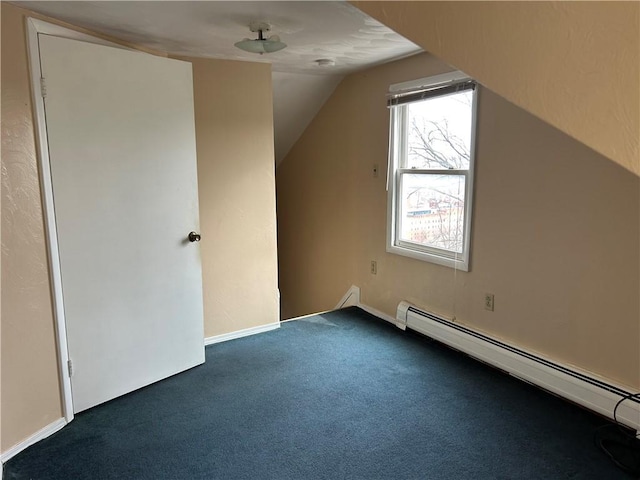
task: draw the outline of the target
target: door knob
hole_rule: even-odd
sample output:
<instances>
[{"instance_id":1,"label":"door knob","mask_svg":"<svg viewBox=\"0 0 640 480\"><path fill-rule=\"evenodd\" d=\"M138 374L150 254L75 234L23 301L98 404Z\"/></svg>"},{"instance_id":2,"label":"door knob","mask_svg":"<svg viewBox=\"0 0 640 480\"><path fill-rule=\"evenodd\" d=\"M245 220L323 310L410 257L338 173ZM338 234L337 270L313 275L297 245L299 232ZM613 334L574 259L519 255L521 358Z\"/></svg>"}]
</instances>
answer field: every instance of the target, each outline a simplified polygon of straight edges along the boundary
<instances>
[{"instance_id":1,"label":"door knob","mask_svg":"<svg viewBox=\"0 0 640 480\"><path fill-rule=\"evenodd\" d=\"M199 242L201 239L201 235L193 231L188 234L188 240L191 242Z\"/></svg>"}]
</instances>

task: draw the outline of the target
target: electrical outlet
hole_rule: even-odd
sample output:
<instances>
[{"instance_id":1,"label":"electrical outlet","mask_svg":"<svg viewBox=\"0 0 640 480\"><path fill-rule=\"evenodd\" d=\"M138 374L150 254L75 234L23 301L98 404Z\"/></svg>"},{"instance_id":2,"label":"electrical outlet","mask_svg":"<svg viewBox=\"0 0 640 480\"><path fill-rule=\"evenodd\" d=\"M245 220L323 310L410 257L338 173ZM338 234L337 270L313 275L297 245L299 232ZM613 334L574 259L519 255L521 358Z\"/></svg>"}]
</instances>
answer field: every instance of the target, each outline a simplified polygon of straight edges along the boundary
<instances>
[{"instance_id":1,"label":"electrical outlet","mask_svg":"<svg viewBox=\"0 0 640 480\"><path fill-rule=\"evenodd\" d=\"M373 167L372 173L374 178L378 178L379 174L379 168L378 164L374 164Z\"/></svg>"},{"instance_id":2,"label":"electrical outlet","mask_svg":"<svg viewBox=\"0 0 640 480\"><path fill-rule=\"evenodd\" d=\"M370 267L371 274L376 275L377 273L377 263L374 259L373 261L372 259Z\"/></svg>"},{"instance_id":3,"label":"electrical outlet","mask_svg":"<svg viewBox=\"0 0 640 480\"><path fill-rule=\"evenodd\" d=\"M494 311L494 294L492 294L486 293L484 297L484 308L489 311Z\"/></svg>"}]
</instances>

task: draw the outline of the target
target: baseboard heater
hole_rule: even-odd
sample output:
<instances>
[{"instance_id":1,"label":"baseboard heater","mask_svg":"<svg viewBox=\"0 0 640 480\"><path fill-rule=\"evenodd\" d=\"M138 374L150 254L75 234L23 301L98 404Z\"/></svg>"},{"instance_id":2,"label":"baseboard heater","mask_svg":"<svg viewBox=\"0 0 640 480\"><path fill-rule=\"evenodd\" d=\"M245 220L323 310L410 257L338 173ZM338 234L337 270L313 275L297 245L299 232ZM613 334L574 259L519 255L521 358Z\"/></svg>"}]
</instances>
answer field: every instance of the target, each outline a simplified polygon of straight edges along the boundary
<instances>
[{"instance_id":1,"label":"baseboard heater","mask_svg":"<svg viewBox=\"0 0 640 480\"><path fill-rule=\"evenodd\" d=\"M409 328L504 371L517 378L540 387L573 402L612 419L615 406L623 398L635 392L628 392L624 387L612 384L596 377L554 362L453 322L433 313L425 311L405 301L398 305L395 324L400 328ZM637 397L622 402L615 413L618 421L640 432L640 401Z\"/></svg>"}]
</instances>

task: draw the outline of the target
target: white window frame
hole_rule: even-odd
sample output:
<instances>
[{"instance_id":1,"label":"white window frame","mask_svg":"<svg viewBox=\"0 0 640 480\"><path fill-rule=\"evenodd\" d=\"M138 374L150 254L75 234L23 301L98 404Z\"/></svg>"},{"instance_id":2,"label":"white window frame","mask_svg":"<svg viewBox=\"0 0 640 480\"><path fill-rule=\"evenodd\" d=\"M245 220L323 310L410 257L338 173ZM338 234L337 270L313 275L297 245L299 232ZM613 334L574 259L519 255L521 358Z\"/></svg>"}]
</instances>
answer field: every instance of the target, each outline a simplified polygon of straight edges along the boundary
<instances>
[{"instance_id":1,"label":"white window frame","mask_svg":"<svg viewBox=\"0 0 640 480\"><path fill-rule=\"evenodd\" d=\"M474 182L476 139L477 107L480 86L476 84L473 92L471 131L470 162L468 170L424 170L400 168L402 158L406 158L406 143L398 139L407 138L406 131L408 112L406 106L390 107L389 152L387 184L388 197L387 214L387 252L404 256L464 271L470 271L470 261ZM402 174L418 173L457 175L465 175L465 193L463 251L459 253L404 241L399 238L399 227L400 219L398 213L400 202ZM473 80L461 71L457 71L422 79L391 85L388 94L392 97L400 92L408 92L415 90L440 87Z\"/></svg>"}]
</instances>

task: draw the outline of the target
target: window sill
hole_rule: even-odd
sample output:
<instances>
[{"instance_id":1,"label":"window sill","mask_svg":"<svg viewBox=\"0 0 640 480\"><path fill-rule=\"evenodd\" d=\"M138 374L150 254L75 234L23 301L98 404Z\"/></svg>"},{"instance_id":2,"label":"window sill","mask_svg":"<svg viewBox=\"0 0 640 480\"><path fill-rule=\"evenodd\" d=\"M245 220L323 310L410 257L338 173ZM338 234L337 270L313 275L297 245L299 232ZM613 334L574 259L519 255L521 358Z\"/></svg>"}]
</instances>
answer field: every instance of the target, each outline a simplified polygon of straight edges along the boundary
<instances>
[{"instance_id":1,"label":"window sill","mask_svg":"<svg viewBox=\"0 0 640 480\"><path fill-rule=\"evenodd\" d=\"M456 260L457 259L450 258L435 254L418 251L399 246L391 245L387 245L386 251L389 253L395 254L447 267L462 271L469 272L469 263L468 258L462 257Z\"/></svg>"}]
</instances>

